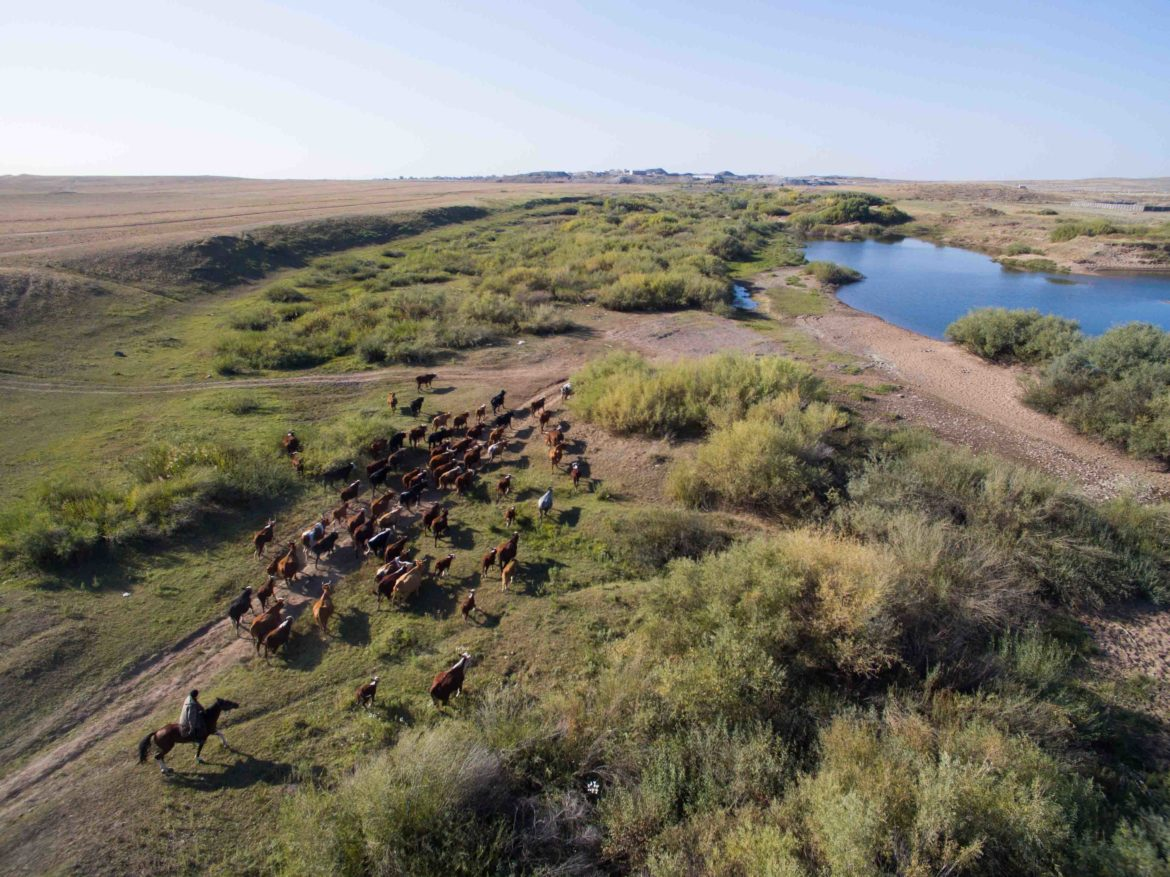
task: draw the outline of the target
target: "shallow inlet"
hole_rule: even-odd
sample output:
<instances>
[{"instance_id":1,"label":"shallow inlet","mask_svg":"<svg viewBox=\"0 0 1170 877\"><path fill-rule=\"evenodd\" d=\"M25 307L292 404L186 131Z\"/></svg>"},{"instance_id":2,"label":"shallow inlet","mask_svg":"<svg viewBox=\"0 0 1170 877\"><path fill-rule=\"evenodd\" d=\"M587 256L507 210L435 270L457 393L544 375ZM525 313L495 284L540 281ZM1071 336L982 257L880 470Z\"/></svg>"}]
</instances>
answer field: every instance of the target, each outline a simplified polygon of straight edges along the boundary
<instances>
[{"instance_id":1,"label":"shallow inlet","mask_svg":"<svg viewBox=\"0 0 1170 877\"><path fill-rule=\"evenodd\" d=\"M1135 321L1148 322L1170 331L1170 277L1146 275L1095 276L1034 273L1006 270L985 255L958 248L939 246L909 237L896 242L811 241L805 246L808 261L830 261L856 269L867 279L839 288L838 298L850 306L876 315L892 323L930 337L942 339L947 325L970 311L985 307L1032 308L1078 321L1087 334L1099 334L1116 325Z\"/></svg>"},{"instance_id":2,"label":"shallow inlet","mask_svg":"<svg viewBox=\"0 0 1170 877\"><path fill-rule=\"evenodd\" d=\"M756 311L759 305L751 298L747 288L737 283L733 285L733 306L739 309L747 311Z\"/></svg>"}]
</instances>

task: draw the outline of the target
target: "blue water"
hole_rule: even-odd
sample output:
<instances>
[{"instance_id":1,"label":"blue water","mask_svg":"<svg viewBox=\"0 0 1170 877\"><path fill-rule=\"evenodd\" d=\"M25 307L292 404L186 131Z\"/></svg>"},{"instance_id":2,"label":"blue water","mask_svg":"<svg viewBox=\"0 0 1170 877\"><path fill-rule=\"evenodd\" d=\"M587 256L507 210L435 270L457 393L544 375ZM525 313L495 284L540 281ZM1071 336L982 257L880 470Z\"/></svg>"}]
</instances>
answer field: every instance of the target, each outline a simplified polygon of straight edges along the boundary
<instances>
[{"instance_id":1,"label":"blue water","mask_svg":"<svg viewBox=\"0 0 1170 877\"><path fill-rule=\"evenodd\" d=\"M733 306L739 309L749 311L756 311L759 305L751 297L747 288L739 284L733 284Z\"/></svg>"},{"instance_id":2,"label":"blue water","mask_svg":"<svg viewBox=\"0 0 1170 877\"><path fill-rule=\"evenodd\" d=\"M859 270L867 279L841 287L837 296L848 305L924 335L941 339L947 325L971 310L984 307L1031 308L1077 320L1087 334L1100 334L1113 326L1134 321L1150 322L1170 331L1170 277L1139 275L1114 276L1052 275L1004 270L987 256L957 248L940 246L909 238L894 243L813 241L806 245L806 258L811 261L830 261Z\"/></svg>"}]
</instances>

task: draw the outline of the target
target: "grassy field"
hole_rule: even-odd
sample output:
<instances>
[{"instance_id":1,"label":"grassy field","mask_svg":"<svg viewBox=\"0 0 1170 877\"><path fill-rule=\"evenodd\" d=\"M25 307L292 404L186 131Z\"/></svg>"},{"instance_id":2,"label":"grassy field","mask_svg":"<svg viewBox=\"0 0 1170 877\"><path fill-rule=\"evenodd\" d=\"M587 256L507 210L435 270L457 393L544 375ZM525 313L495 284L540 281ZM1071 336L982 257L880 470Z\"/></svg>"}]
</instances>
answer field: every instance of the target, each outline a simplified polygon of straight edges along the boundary
<instances>
[{"instance_id":1,"label":"grassy field","mask_svg":"<svg viewBox=\"0 0 1170 877\"><path fill-rule=\"evenodd\" d=\"M1099 505L1033 473L938 446L930 438L864 422L846 389L817 375L848 365L781 321L825 307L818 277L794 272L801 257L785 215L829 215L817 195L749 190L662 192L513 208L369 247L318 256L261 283L161 300L141 314L73 315L57 337L13 328L10 367L59 382L56 390L8 391L0 431L4 459L0 615L0 855L12 870L102 873L604 873L699 874L936 872L1133 873L1165 859L1163 717L1149 708L1149 679L1105 677L1093 666L1078 610L1167 595L1166 509L1125 500ZM465 498L428 493L451 508L452 534L439 544L410 527L416 554L456 554L449 579L429 581L406 609L376 609L371 570L344 546L286 594L299 613L287 654L265 662L221 620L229 599L265 578L248 538L271 515L287 541L338 500L313 473L337 461L368 462L367 442L422 421L386 406L387 391L412 399L416 355L439 374L423 412L472 410L503 386L516 409L574 376L578 397L559 411L572 458L587 466L581 491L550 466L531 418L521 417L505 455ZM143 733L170 720L189 686L242 704L223 725L236 753L209 742L204 768L181 746L168 779L132 756ZM509 534L490 490L500 471L514 475L521 562L512 592L479 575L479 556ZM259 362L241 342L306 322L314 332L279 336L279 347L319 334L340 340L313 362ZM730 279L793 270L765 291L773 316L729 314L723 297ZM430 679L465 650L475 655L465 697L438 711L426 696ZM691 362L708 339L767 338L769 352ZM306 607L328 581L338 611L329 638L312 628ZM288 428L303 438L308 475L298 479L278 449ZM358 710L352 692L374 672L382 676L375 710ZM494 326L473 345L435 343L477 321ZM719 296L692 298L678 277L719 282ZM91 548L63 559L27 547L58 548L81 534ZM537 521L535 500L551 483L557 499L550 521ZM621 352L638 336L642 349L682 352L654 362ZM380 332L399 326L417 352L403 357ZM457 607L474 586L482 613L468 625ZM540 306L565 321L553 334L530 322ZM708 311L668 321L657 312L702 304ZM806 359L804 366L773 358L775 349Z\"/></svg>"}]
</instances>

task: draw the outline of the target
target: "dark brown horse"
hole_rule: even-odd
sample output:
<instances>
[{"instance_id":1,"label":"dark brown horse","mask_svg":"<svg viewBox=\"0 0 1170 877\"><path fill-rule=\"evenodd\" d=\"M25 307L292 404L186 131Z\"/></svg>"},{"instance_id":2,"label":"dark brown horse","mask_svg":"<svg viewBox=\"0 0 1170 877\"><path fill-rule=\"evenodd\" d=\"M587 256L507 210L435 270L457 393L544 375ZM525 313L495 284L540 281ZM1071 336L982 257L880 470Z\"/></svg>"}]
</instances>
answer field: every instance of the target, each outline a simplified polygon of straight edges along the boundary
<instances>
[{"instance_id":1,"label":"dark brown horse","mask_svg":"<svg viewBox=\"0 0 1170 877\"><path fill-rule=\"evenodd\" d=\"M173 769L165 765L164 759L177 743L193 743L197 745L196 756L197 763L202 764L201 753L203 746L209 737L213 735L218 736L225 747L231 749L225 737L217 728L217 723L222 713L237 708L240 704L218 697L213 704L204 711L205 733L199 737L190 737L182 734L178 723L168 724L158 730L147 735L140 743L138 749L140 764L145 762L152 743L158 748L155 757L163 773L171 773Z\"/></svg>"}]
</instances>

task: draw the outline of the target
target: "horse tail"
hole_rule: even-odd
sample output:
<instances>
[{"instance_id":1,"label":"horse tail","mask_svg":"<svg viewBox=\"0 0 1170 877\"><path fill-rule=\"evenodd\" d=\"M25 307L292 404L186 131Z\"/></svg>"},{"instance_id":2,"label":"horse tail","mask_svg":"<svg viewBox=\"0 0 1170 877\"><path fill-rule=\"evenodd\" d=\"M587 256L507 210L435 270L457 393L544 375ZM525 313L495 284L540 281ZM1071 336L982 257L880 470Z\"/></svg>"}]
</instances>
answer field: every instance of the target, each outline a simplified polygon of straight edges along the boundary
<instances>
[{"instance_id":1,"label":"horse tail","mask_svg":"<svg viewBox=\"0 0 1170 877\"><path fill-rule=\"evenodd\" d=\"M141 741L138 747L139 764L145 763L150 747L152 741L155 735L155 732L151 732Z\"/></svg>"}]
</instances>

